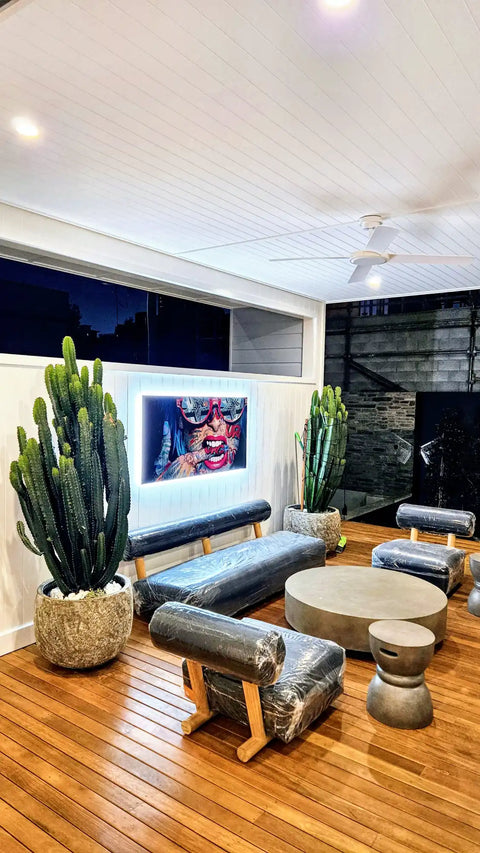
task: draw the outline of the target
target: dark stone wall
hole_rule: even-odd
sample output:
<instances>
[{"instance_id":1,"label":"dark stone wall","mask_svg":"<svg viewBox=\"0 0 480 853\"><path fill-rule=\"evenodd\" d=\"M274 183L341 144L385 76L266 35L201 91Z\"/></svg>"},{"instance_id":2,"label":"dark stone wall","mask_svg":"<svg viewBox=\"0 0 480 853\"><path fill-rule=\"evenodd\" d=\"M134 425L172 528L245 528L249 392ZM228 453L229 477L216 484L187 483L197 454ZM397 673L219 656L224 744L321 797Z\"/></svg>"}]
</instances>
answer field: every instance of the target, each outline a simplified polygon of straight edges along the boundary
<instances>
[{"instance_id":1,"label":"dark stone wall","mask_svg":"<svg viewBox=\"0 0 480 853\"><path fill-rule=\"evenodd\" d=\"M367 392L347 392L342 395L349 414L349 426L346 467L343 487L357 491L364 491L370 495L384 495L399 497L411 494L413 473L413 451L415 420L415 393L403 392L388 392L380 390Z\"/></svg>"}]
</instances>

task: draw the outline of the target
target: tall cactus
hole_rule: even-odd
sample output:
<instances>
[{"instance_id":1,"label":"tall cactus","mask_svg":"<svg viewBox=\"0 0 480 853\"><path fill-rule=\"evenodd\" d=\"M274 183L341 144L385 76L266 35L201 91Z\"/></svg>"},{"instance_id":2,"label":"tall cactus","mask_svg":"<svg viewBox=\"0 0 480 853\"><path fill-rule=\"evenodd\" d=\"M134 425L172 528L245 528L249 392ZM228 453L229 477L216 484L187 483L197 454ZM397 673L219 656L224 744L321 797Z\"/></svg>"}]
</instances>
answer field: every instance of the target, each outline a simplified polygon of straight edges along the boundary
<instances>
[{"instance_id":1,"label":"tall cactus","mask_svg":"<svg viewBox=\"0 0 480 853\"><path fill-rule=\"evenodd\" d=\"M321 398L317 390L313 391L309 417L305 425L304 454L304 505L308 512L321 512L325 511L339 486L344 472L347 435L347 425L348 413L341 399L341 388L337 386L334 391L330 385L324 387Z\"/></svg>"},{"instance_id":2,"label":"tall cactus","mask_svg":"<svg viewBox=\"0 0 480 853\"><path fill-rule=\"evenodd\" d=\"M51 574L62 593L101 589L113 579L123 555L128 533L127 518L130 506L130 491L124 429L110 394L102 392L102 361L95 359L91 385L87 366L78 371L73 340L65 336L63 343L64 364L48 365L45 372L45 381L54 414L53 425L57 446L56 450L48 422L46 401L40 397L35 400L33 414L38 431L38 439L28 438L22 426L17 429L20 456L11 463L10 480L18 495L25 520L33 541L27 535L22 520L17 523L18 533L25 546L38 555L43 555Z\"/></svg>"}]
</instances>

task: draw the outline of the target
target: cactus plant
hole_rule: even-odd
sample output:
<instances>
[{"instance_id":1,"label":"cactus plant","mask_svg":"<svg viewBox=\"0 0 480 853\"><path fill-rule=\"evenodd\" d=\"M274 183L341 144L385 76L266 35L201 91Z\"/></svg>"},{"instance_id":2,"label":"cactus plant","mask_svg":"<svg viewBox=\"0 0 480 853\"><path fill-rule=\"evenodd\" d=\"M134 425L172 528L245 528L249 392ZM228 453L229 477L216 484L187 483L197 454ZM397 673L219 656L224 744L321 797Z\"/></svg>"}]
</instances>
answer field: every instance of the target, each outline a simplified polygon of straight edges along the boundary
<instances>
[{"instance_id":1,"label":"cactus plant","mask_svg":"<svg viewBox=\"0 0 480 853\"><path fill-rule=\"evenodd\" d=\"M313 392L309 417L306 421L302 448L304 453L303 506L307 511L317 513L325 511L339 486L344 472L348 413L341 399L341 388L337 386L335 390L329 385L324 387L321 398L317 390Z\"/></svg>"},{"instance_id":2,"label":"cactus plant","mask_svg":"<svg viewBox=\"0 0 480 853\"><path fill-rule=\"evenodd\" d=\"M87 366L78 371L73 340L66 336L63 341L64 364L48 365L45 372L45 382L53 411L53 428L56 439L55 447L47 416L46 401L40 397L35 400L33 414L38 431L38 439L27 438L24 428L18 427L19 458L11 463L10 480L18 495L25 520L33 541L28 537L22 520L17 523L18 534L26 547L38 555L42 555L58 587L64 595L82 590L103 589L114 577L123 555L128 533L127 518L130 506L130 490L124 430L111 396L102 390L102 363L98 358L93 364L93 379L91 383Z\"/></svg>"}]
</instances>

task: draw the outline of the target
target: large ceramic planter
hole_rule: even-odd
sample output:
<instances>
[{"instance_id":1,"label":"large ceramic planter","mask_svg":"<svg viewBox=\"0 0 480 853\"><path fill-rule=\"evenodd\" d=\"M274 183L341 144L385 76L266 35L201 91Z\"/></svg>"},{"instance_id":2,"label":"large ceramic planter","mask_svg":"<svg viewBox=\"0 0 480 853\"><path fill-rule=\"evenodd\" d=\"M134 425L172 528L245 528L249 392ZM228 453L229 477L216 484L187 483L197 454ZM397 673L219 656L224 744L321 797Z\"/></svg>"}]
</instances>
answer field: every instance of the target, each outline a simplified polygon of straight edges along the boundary
<instances>
[{"instance_id":1,"label":"large ceramic planter","mask_svg":"<svg viewBox=\"0 0 480 853\"><path fill-rule=\"evenodd\" d=\"M126 644L131 632L133 616L133 604L132 587L129 578L117 574L113 579L122 585L122 589L110 595L94 596L80 600L65 600L50 598L48 593L56 584L52 581L45 582L38 587L35 604L34 624L36 643L43 656L52 663L71 669L85 669L100 665L114 658Z\"/></svg>"},{"instance_id":2,"label":"large ceramic planter","mask_svg":"<svg viewBox=\"0 0 480 853\"><path fill-rule=\"evenodd\" d=\"M327 552L334 552L337 546L341 536L341 517L338 509L329 506L325 512L317 513L312 513L300 510L299 505L285 507L284 514L284 529L290 531L322 539L325 543Z\"/></svg>"}]
</instances>

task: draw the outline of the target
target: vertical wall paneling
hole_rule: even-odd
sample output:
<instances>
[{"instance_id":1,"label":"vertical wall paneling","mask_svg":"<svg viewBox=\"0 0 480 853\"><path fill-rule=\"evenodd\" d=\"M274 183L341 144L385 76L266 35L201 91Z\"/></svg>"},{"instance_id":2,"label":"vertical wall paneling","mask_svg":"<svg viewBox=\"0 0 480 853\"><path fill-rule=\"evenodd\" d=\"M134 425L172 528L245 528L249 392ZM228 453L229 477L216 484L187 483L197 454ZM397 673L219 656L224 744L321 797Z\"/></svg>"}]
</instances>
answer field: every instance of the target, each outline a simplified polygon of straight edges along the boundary
<instances>
[{"instance_id":1,"label":"vertical wall paneling","mask_svg":"<svg viewBox=\"0 0 480 853\"><path fill-rule=\"evenodd\" d=\"M21 516L16 496L9 482L10 461L18 455L16 428L18 424L24 425L29 435L35 434L32 413L33 402L43 384L43 369L38 365L13 370L8 366L0 364L0 383L4 404L0 410L0 499L2 526L0 533L0 653L8 651L32 641L33 635L31 626L33 602L36 588L48 575L41 560L24 548L17 536L16 522ZM31 359L38 363L40 359Z\"/></svg>"},{"instance_id":2,"label":"vertical wall paneling","mask_svg":"<svg viewBox=\"0 0 480 853\"><path fill-rule=\"evenodd\" d=\"M125 421L130 468L132 473L132 507L129 521L131 528L150 525L217 509L264 496L272 505L272 518L263 525L266 532L281 528L284 505L297 499L294 432L301 426L313 388L313 382L274 376L270 377L221 373L203 373L120 365L105 365L105 387L113 393L120 416ZM175 395L188 392L194 394L248 396L249 413L246 469L173 482L140 485L135 473L135 446L139 430L137 415L139 396L145 393ZM44 395L43 374L47 359L4 355L0 359L0 386L5 404L0 411L0 655L33 641L32 616L36 586L49 576L43 560L28 552L18 539L15 525L21 514L16 496L9 482L9 462L17 456L16 427L24 424L29 435L35 434L31 409L35 396ZM148 559L147 570L167 567L201 553L201 547L195 544ZM222 547L250 536L250 531L243 530L216 537L213 542L214 548ZM121 570L132 575L134 566L124 563Z\"/></svg>"}]
</instances>

